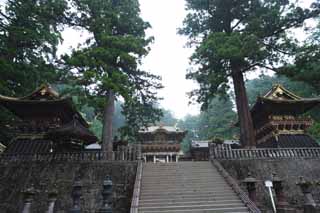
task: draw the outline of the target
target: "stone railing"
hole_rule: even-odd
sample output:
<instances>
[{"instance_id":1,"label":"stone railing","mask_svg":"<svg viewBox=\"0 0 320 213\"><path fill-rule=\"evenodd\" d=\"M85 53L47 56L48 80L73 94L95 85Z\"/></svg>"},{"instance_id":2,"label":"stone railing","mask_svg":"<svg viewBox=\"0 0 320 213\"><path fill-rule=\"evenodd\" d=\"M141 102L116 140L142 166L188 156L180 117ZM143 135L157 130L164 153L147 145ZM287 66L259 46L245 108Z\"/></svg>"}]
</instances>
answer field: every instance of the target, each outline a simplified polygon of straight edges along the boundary
<instances>
[{"instance_id":1,"label":"stone railing","mask_svg":"<svg viewBox=\"0 0 320 213\"><path fill-rule=\"evenodd\" d=\"M134 186L134 190L132 198L130 213L138 213L139 200L140 196L141 181L142 175L142 163L143 162L139 161L137 169L135 182Z\"/></svg>"},{"instance_id":2,"label":"stone railing","mask_svg":"<svg viewBox=\"0 0 320 213\"><path fill-rule=\"evenodd\" d=\"M67 162L78 161L76 162L83 161L136 161L139 157L139 153L136 149L123 149L120 151L115 151L111 152L112 157L109 157L109 153L100 151L84 151L64 153L48 153L26 154L4 154L4 153L0 155L0 162L31 161L62 161Z\"/></svg>"},{"instance_id":3,"label":"stone railing","mask_svg":"<svg viewBox=\"0 0 320 213\"><path fill-rule=\"evenodd\" d=\"M211 160L212 164L216 167L220 174L221 174L228 184L233 190L245 205L251 213L261 213L260 209L256 206L256 205L240 187L238 184L229 174L222 166L218 161L214 160Z\"/></svg>"},{"instance_id":4,"label":"stone railing","mask_svg":"<svg viewBox=\"0 0 320 213\"><path fill-rule=\"evenodd\" d=\"M210 144L209 149L211 159L228 159L232 160L241 159L271 159L292 158L320 158L320 148L268 148L246 149L233 149L228 145L218 145Z\"/></svg>"}]
</instances>

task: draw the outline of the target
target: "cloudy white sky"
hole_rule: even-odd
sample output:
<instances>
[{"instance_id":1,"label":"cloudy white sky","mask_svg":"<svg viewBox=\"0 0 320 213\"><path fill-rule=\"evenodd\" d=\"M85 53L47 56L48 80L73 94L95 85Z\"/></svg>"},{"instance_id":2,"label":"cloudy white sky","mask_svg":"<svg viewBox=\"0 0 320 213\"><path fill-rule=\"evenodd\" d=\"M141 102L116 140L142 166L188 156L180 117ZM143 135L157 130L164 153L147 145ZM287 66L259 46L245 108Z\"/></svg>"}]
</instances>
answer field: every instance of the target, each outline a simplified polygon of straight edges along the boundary
<instances>
[{"instance_id":1,"label":"cloudy white sky","mask_svg":"<svg viewBox=\"0 0 320 213\"><path fill-rule=\"evenodd\" d=\"M147 31L148 35L152 35L155 37L155 41L151 47L151 51L143 62L143 68L146 70L156 74L162 76L162 81L165 88L161 91L159 91L159 95L164 98L161 102L162 107L170 110L174 113L176 117L180 118L187 114L195 114L199 112L199 107L196 105L188 105L189 100L186 93L191 91L197 85L189 80L184 79L189 63L188 57L192 54L192 50L184 47L187 39L177 34L177 28L182 27L182 22L186 14L184 0L139 0L141 7L141 14L144 20L149 21L153 28Z\"/></svg>"}]
</instances>

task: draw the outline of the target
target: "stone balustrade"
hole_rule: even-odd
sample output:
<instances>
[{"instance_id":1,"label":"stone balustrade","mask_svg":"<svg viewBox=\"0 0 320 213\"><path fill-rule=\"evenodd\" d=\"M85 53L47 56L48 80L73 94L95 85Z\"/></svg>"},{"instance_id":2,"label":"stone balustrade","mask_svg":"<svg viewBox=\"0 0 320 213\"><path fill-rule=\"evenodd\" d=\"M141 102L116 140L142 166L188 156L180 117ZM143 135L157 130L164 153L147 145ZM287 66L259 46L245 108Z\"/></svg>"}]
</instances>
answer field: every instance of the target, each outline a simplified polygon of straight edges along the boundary
<instances>
[{"instance_id":1,"label":"stone balustrade","mask_svg":"<svg viewBox=\"0 0 320 213\"><path fill-rule=\"evenodd\" d=\"M57 153L48 153L26 154L4 154L4 153L0 155L0 162L13 162L18 161L16 162L25 161L62 161L66 162L83 161L109 161L109 159L106 152L98 151L81 151L79 152ZM139 152L136 148L132 148L126 147L128 148L122 148L121 150L112 152L112 161L136 161L139 157Z\"/></svg>"},{"instance_id":2,"label":"stone balustrade","mask_svg":"<svg viewBox=\"0 0 320 213\"><path fill-rule=\"evenodd\" d=\"M228 159L232 160L233 159L237 160L244 159L270 159L293 158L320 158L320 148L264 148L242 149L232 149L230 145L220 145L210 144L209 148L210 154L211 159Z\"/></svg>"}]
</instances>

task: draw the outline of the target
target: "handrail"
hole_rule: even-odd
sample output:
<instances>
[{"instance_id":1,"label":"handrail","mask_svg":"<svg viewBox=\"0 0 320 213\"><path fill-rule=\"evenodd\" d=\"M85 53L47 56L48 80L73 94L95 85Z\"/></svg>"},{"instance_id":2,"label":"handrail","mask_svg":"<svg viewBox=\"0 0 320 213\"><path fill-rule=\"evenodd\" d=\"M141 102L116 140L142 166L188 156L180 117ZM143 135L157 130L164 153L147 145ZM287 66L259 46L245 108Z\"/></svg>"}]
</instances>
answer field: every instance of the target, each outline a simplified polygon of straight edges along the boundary
<instances>
[{"instance_id":1,"label":"handrail","mask_svg":"<svg viewBox=\"0 0 320 213\"><path fill-rule=\"evenodd\" d=\"M229 160L236 159L271 159L294 158L320 158L320 148L311 147L299 148L265 148L243 149L233 149L229 146L223 145L224 146L219 145L219 146L210 145L210 154L211 158L216 159L231 159Z\"/></svg>"},{"instance_id":2,"label":"handrail","mask_svg":"<svg viewBox=\"0 0 320 213\"><path fill-rule=\"evenodd\" d=\"M130 213L138 213L139 202L140 194L141 185L142 171L142 162L141 159L138 163L138 165L137 169L135 182L134 186L134 190L132 199Z\"/></svg>"},{"instance_id":3,"label":"handrail","mask_svg":"<svg viewBox=\"0 0 320 213\"><path fill-rule=\"evenodd\" d=\"M256 205L248 196L239 186L238 184L230 175L222 166L219 162L215 160L211 160L212 164L216 167L219 172L237 195L249 210L252 213L261 213L260 209L256 206Z\"/></svg>"}]
</instances>

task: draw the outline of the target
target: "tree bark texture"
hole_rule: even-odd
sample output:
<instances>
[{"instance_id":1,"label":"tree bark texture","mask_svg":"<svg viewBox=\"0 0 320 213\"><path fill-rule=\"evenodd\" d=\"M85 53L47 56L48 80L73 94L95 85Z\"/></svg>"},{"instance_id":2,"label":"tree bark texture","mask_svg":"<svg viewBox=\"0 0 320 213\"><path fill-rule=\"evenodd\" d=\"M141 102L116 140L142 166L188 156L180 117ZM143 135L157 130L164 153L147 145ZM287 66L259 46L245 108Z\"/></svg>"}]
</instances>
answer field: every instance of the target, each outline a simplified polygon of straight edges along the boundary
<instances>
[{"instance_id":1,"label":"tree bark texture","mask_svg":"<svg viewBox=\"0 0 320 213\"><path fill-rule=\"evenodd\" d=\"M107 154L107 158L108 160L112 160L113 143L112 139L113 141L112 129L113 131L112 121L114 113L115 105L114 106L115 99L115 95L113 91L111 90L109 90L107 97L107 102L104 109L103 132L102 130L102 151L106 152Z\"/></svg>"},{"instance_id":2,"label":"tree bark texture","mask_svg":"<svg viewBox=\"0 0 320 213\"><path fill-rule=\"evenodd\" d=\"M255 137L252 118L249 109L248 100L244 81L243 74L241 71L241 69L236 66L232 66L232 75L234 87L236 103L238 114L239 121L240 125L240 141L242 146L245 147L255 147L256 145L255 141Z\"/></svg>"}]
</instances>

